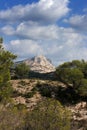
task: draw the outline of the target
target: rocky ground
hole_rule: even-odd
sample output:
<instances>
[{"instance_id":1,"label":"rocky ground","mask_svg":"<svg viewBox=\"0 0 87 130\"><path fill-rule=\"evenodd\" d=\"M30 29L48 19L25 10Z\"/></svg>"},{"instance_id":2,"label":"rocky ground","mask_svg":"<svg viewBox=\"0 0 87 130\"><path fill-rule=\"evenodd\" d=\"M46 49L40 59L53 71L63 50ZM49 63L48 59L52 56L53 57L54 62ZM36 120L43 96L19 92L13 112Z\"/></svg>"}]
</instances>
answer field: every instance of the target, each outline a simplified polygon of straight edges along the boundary
<instances>
[{"instance_id":1,"label":"rocky ground","mask_svg":"<svg viewBox=\"0 0 87 130\"><path fill-rule=\"evenodd\" d=\"M45 82L45 80L41 80L29 79L26 79L22 80L11 80L12 88L13 86L14 92L13 97L12 97L15 104L22 104L27 105L25 106L29 109L32 109L37 103L38 101L42 100L43 97L41 95L38 91L33 92L33 93L34 94L30 95L31 94L33 89L35 88L37 84L43 84L44 83L49 84L49 87L51 85L57 87L59 85L64 85L60 82L55 81L51 81L51 82L46 80Z\"/></svg>"},{"instance_id":2,"label":"rocky ground","mask_svg":"<svg viewBox=\"0 0 87 130\"><path fill-rule=\"evenodd\" d=\"M24 80L13 80L11 81L13 89L14 89L13 97L12 97L14 102L17 106L17 104L22 104L26 106L28 110L32 110L37 104L40 100L43 100L43 95L42 97L39 91L36 91L36 88L37 84L46 84L46 86L50 87L50 85L52 89L52 87L57 88L58 86L62 86L63 88L67 86L63 84L63 83L55 81L44 80L30 79L26 79ZM83 101L79 102L77 104L65 106L68 109L72 112L72 126L71 130L87 130L87 103ZM52 97L55 98L55 96Z\"/></svg>"},{"instance_id":3,"label":"rocky ground","mask_svg":"<svg viewBox=\"0 0 87 130\"><path fill-rule=\"evenodd\" d=\"M72 106L67 107L67 109L71 110L72 114L72 130L87 130L87 102L80 102L74 105L70 105Z\"/></svg>"}]
</instances>

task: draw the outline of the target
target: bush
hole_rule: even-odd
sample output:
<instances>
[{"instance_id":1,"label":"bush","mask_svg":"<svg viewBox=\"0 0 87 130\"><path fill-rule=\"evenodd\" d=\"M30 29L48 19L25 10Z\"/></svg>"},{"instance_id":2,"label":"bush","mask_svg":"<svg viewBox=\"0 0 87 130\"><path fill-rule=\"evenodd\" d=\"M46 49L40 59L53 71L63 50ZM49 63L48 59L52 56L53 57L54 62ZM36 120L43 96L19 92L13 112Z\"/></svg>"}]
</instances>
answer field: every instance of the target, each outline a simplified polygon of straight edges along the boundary
<instances>
[{"instance_id":1,"label":"bush","mask_svg":"<svg viewBox=\"0 0 87 130\"><path fill-rule=\"evenodd\" d=\"M21 63L17 65L15 69L17 79L18 78L22 78L20 79L27 78L28 78L29 74L29 65L28 67L25 63Z\"/></svg>"},{"instance_id":2,"label":"bush","mask_svg":"<svg viewBox=\"0 0 87 130\"><path fill-rule=\"evenodd\" d=\"M23 128L25 124L24 118L25 120L26 110L24 109L18 109L17 107L13 107L5 108L5 107L4 105L4 109L1 109L0 107L0 130L25 130ZM0 106L1 108L1 103Z\"/></svg>"},{"instance_id":3,"label":"bush","mask_svg":"<svg viewBox=\"0 0 87 130\"><path fill-rule=\"evenodd\" d=\"M87 95L87 79L82 79L80 84L78 88L77 89L78 92L80 96L86 97Z\"/></svg>"},{"instance_id":4,"label":"bush","mask_svg":"<svg viewBox=\"0 0 87 130\"><path fill-rule=\"evenodd\" d=\"M46 99L37 104L37 106L31 111L26 111L26 106L22 104L17 104L19 105L14 106L10 104L10 106L8 107L3 106L3 108L1 104L0 105L0 130L31 130L70 130L70 118L71 113L61 105L58 101L51 99Z\"/></svg>"},{"instance_id":5,"label":"bush","mask_svg":"<svg viewBox=\"0 0 87 130\"><path fill-rule=\"evenodd\" d=\"M42 96L51 97L51 92L50 88L43 87L45 88L41 88L40 91L40 92Z\"/></svg>"},{"instance_id":6,"label":"bush","mask_svg":"<svg viewBox=\"0 0 87 130\"><path fill-rule=\"evenodd\" d=\"M70 130L70 112L61 105L58 101L51 99L46 99L44 100L38 104L36 108L27 115L26 121L28 128L31 128L31 130Z\"/></svg>"},{"instance_id":7,"label":"bush","mask_svg":"<svg viewBox=\"0 0 87 130\"><path fill-rule=\"evenodd\" d=\"M18 103L20 104L15 105L15 106L18 110L22 110L26 109L26 105L24 104Z\"/></svg>"},{"instance_id":8,"label":"bush","mask_svg":"<svg viewBox=\"0 0 87 130\"><path fill-rule=\"evenodd\" d=\"M33 92L29 92L23 95L25 98L30 98L34 96L35 93L36 95L36 91L31 91Z\"/></svg>"}]
</instances>

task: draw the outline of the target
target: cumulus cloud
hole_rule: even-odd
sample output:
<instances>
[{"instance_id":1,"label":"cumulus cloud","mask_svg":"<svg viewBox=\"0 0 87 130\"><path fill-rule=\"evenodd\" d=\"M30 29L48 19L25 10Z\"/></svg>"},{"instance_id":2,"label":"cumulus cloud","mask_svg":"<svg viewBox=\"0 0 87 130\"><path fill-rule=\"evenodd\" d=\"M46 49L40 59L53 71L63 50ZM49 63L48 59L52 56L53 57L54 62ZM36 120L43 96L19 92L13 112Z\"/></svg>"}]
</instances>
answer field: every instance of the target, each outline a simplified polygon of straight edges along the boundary
<instances>
[{"instance_id":1,"label":"cumulus cloud","mask_svg":"<svg viewBox=\"0 0 87 130\"><path fill-rule=\"evenodd\" d=\"M52 23L56 21L67 14L69 11L68 5L69 1L70 0L39 0L39 2L25 5L26 6L20 5L18 5L11 8L12 9L2 10L0 12L0 20L6 22L11 22L26 21L31 21L44 23L48 22L46 23Z\"/></svg>"},{"instance_id":2,"label":"cumulus cloud","mask_svg":"<svg viewBox=\"0 0 87 130\"><path fill-rule=\"evenodd\" d=\"M33 23L22 23L18 25L16 31L15 32L18 37L23 38L31 39L42 40L47 39L45 40L50 40L54 39L54 40L58 38L57 31L57 27L54 25L43 26Z\"/></svg>"},{"instance_id":3,"label":"cumulus cloud","mask_svg":"<svg viewBox=\"0 0 87 130\"><path fill-rule=\"evenodd\" d=\"M59 27L57 21L67 15L70 10L68 6L69 2L69 0L39 0L38 2L30 4L24 5L18 5L6 10L1 10L0 13L0 19L1 25L3 24L3 27L1 27L0 31L1 35L3 32L4 36L8 36L7 35L10 37L11 35L11 39L9 40L10 44L5 44L5 46L8 50L13 52L13 53L17 54L19 59L22 59L34 56L35 55L42 54L46 56L51 59L55 65L57 65L62 62L71 60L76 59L87 59L87 47L86 43L87 39L86 35L84 35L83 31L87 32L87 16L86 14L82 15L74 15L68 19L64 20L72 26L67 28L63 27ZM76 31L76 29L81 31L80 32ZM86 12L87 8L83 10ZM16 40L12 40L12 38L14 39Z\"/></svg>"},{"instance_id":4,"label":"cumulus cloud","mask_svg":"<svg viewBox=\"0 0 87 130\"><path fill-rule=\"evenodd\" d=\"M13 27L9 25L5 25L7 26L2 27L0 31L2 33L8 35L14 35L15 33L15 31Z\"/></svg>"},{"instance_id":5,"label":"cumulus cloud","mask_svg":"<svg viewBox=\"0 0 87 130\"><path fill-rule=\"evenodd\" d=\"M84 59L84 57L87 61L87 44L86 46L87 37L78 33L74 30L70 28L67 29L63 28L59 28L59 34L58 32L59 37L59 41L58 39L57 41L47 45L46 48L47 51L45 52L49 52L50 57L52 57L54 62L55 62L55 64L63 63L65 61L69 61L75 59Z\"/></svg>"},{"instance_id":6,"label":"cumulus cloud","mask_svg":"<svg viewBox=\"0 0 87 130\"><path fill-rule=\"evenodd\" d=\"M76 29L83 31L87 31L87 15L85 14L83 15L76 15L69 18L70 19L65 21L67 22L73 27Z\"/></svg>"},{"instance_id":7,"label":"cumulus cloud","mask_svg":"<svg viewBox=\"0 0 87 130\"><path fill-rule=\"evenodd\" d=\"M78 33L73 29L71 28L67 28L59 27L55 25L50 25L50 27L48 26L38 27L38 25L37 25L34 27L36 31L37 29L37 33L33 33L31 34L30 32L30 36L28 32L28 37L30 37L31 37L32 40L27 39L23 40L14 40L10 42L10 43L7 47L9 50L15 53L19 56L23 58L27 58L31 56L31 57L35 55L42 54L46 56L51 59L52 59L53 63L57 65L61 62L67 61L75 59L83 59L87 57L87 48L86 44L87 38L85 36ZM51 30L48 31L48 28L52 28L52 32L54 35L52 38ZM27 32L29 28L26 25L26 29L25 32ZM29 30L32 30L34 32L33 27ZM38 34L38 30L39 28L40 32ZM35 38L33 38L34 36L34 34L36 34ZM21 30L19 34L21 35ZM41 36L41 41L40 39ZM26 34L27 36L27 33Z\"/></svg>"},{"instance_id":8,"label":"cumulus cloud","mask_svg":"<svg viewBox=\"0 0 87 130\"><path fill-rule=\"evenodd\" d=\"M43 50L40 46L36 41L28 40L12 40L9 45L8 43L6 46L6 48L17 55L18 55L18 58L27 58L27 57L39 54L43 54Z\"/></svg>"}]
</instances>

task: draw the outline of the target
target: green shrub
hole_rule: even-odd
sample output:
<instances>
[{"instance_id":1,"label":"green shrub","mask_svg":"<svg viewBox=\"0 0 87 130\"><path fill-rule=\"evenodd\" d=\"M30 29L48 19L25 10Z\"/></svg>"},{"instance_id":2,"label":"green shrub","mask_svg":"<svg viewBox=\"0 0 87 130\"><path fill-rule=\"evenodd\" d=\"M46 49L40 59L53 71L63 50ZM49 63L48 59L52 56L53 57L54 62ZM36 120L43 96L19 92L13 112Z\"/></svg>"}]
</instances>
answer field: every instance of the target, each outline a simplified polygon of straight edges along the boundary
<instances>
[{"instance_id":1,"label":"green shrub","mask_svg":"<svg viewBox=\"0 0 87 130\"><path fill-rule=\"evenodd\" d=\"M33 97L36 92L34 90L33 92L29 92L24 94L23 97L28 98L29 98Z\"/></svg>"},{"instance_id":2,"label":"green shrub","mask_svg":"<svg viewBox=\"0 0 87 130\"><path fill-rule=\"evenodd\" d=\"M26 122L29 129L30 127L31 129L32 130L70 130L70 112L61 105L58 101L51 99L46 99L42 101L36 106L36 108L34 110L27 114Z\"/></svg>"},{"instance_id":3,"label":"green shrub","mask_svg":"<svg viewBox=\"0 0 87 130\"><path fill-rule=\"evenodd\" d=\"M28 67L25 63L21 63L17 65L15 69L16 73L16 77L20 78L21 79L30 77L29 76L29 69L30 71L29 67L29 65Z\"/></svg>"},{"instance_id":4,"label":"green shrub","mask_svg":"<svg viewBox=\"0 0 87 130\"><path fill-rule=\"evenodd\" d=\"M25 130L23 129L25 125L25 119L24 121L26 113L26 109L22 108L24 107L19 105L18 109L15 105L15 108L14 106L8 107L10 108L5 108L5 107L4 105L4 109L0 109L0 130ZM1 107L1 103L0 105Z\"/></svg>"},{"instance_id":5,"label":"green shrub","mask_svg":"<svg viewBox=\"0 0 87 130\"><path fill-rule=\"evenodd\" d=\"M87 79L82 79L80 84L78 88L77 89L79 95L85 97L87 97Z\"/></svg>"},{"instance_id":6,"label":"green shrub","mask_svg":"<svg viewBox=\"0 0 87 130\"><path fill-rule=\"evenodd\" d=\"M22 80L18 82L20 83L19 84L23 86L25 86L27 84L26 81Z\"/></svg>"},{"instance_id":7,"label":"green shrub","mask_svg":"<svg viewBox=\"0 0 87 130\"><path fill-rule=\"evenodd\" d=\"M43 87L45 88L41 88L40 91L40 92L42 96L51 97L51 92L50 88Z\"/></svg>"},{"instance_id":8,"label":"green shrub","mask_svg":"<svg viewBox=\"0 0 87 130\"><path fill-rule=\"evenodd\" d=\"M37 87L33 87L31 91L34 92L35 92L39 89Z\"/></svg>"},{"instance_id":9,"label":"green shrub","mask_svg":"<svg viewBox=\"0 0 87 130\"><path fill-rule=\"evenodd\" d=\"M15 108L16 106L18 110L22 110L26 109L26 105L24 104L18 103L20 104L15 105Z\"/></svg>"}]
</instances>

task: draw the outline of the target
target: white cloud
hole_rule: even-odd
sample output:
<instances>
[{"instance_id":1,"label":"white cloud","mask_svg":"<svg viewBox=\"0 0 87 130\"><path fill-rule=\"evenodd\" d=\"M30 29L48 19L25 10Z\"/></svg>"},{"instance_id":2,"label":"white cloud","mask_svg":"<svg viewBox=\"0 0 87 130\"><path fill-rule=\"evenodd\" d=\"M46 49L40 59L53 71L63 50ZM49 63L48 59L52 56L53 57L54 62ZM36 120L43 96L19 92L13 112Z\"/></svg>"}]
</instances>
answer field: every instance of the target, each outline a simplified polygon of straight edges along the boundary
<instances>
[{"instance_id":1,"label":"white cloud","mask_svg":"<svg viewBox=\"0 0 87 130\"><path fill-rule=\"evenodd\" d=\"M25 5L26 6L20 5L15 6L10 9L6 10L1 10L0 13L0 20L3 20L5 22L11 22L26 21L32 21L44 23L51 23L56 21L67 14L69 11L68 5L69 1L70 0L39 0L39 2Z\"/></svg>"},{"instance_id":2,"label":"white cloud","mask_svg":"<svg viewBox=\"0 0 87 130\"><path fill-rule=\"evenodd\" d=\"M13 52L18 55L19 58L26 58L31 57L35 55L42 54L46 55L49 58L56 64L75 59L86 59L87 61L87 47L86 42L87 44L87 39L86 35L84 35L83 31L87 32L87 16L86 14L82 15L75 15L66 20L65 21L65 22L70 23L71 27L69 28L59 27L55 22L64 16L66 16L69 11L70 10L68 6L69 0L40 0L36 3L28 4L24 6L22 5L18 5L11 8L12 9L4 10L0 11L0 20L1 24L6 21L7 25L5 23L1 28L0 33L7 35L12 36L10 40L10 44L5 44L5 47L9 50ZM76 29L81 31L80 32L76 31ZM16 40L12 40L13 37ZM87 9L83 10L86 11L86 10Z\"/></svg>"},{"instance_id":3,"label":"white cloud","mask_svg":"<svg viewBox=\"0 0 87 130\"><path fill-rule=\"evenodd\" d=\"M34 39L39 40L45 40L43 39L49 40L58 39L57 28L57 26L53 25L43 26L33 23L22 23L20 24L19 24L15 32L18 37L20 36L20 38Z\"/></svg>"},{"instance_id":4,"label":"white cloud","mask_svg":"<svg viewBox=\"0 0 87 130\"><path fill-rule=\"evenodd\" d=\"M15 33L18 33L18 28L19 26L20 30L19 32L20 36L27 37L28 37L28 39L22 40L15 40L11 41L9 45L8 44L8 49L20 56L22 58L27 58L31 56L31 57L38 54L43 54L50 58L56 64L60 63L61 62L67 61L75 59L87 59L87 44L86 46L87 37L77 32L73 29L71 28L67 28L59 27L55 25L44 26L40 26L37 24L33 26L29 26L29 24L26 25L26 28L24 24L23 25L22 24L23 28L22 27L20 28L20 25L17 27L17 32Z\"/></svg>"},{"instance_id":5,"label":"white cloud","mask_svg":"<svg viewBox=\"0 0 87 130\"><path fill-rule=\"evenodd\" d=\"M9 25L2 27L0 31L1 32L7 35L14 35L15 33L15 31L13 27Z\"/></svg>"},{"instance_id":6,"label":"white cloud","mask_svg":"<svg viewBox=\"0 0 87 130\"><path fill-rule=\"evenodd\" d=\"M69 18L70 19L65 21L67 22L73 27L76 29L83 31L87 31L87 15L85 14L83 15L76 15Z\"/></svg>"},{"instance_id":7,"label":"white cloud","mask_svg":"<svg viewBox=\"0 0 87 130\"><path fill-rule=\"evenodd\" d=\"M8 43L6 46L6 48L17 55L18 55L18 58L26 58L30 56L35 55L42 53L43 53L43 50L42 49L37 42L30 40L12 40L9 45Z\"/></svg>"}]
</instances>

